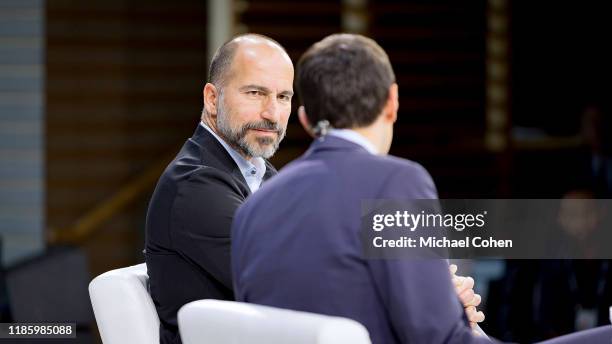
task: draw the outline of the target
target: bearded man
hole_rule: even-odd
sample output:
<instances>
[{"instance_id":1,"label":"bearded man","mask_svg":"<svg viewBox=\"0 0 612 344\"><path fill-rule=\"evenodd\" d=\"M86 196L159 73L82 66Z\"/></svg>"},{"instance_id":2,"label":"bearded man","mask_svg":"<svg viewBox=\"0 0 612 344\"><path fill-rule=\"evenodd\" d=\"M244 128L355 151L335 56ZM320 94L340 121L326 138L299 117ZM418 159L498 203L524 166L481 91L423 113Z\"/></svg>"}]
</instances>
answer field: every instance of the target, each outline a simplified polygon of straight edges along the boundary
<instances>
[{"instance_id":1,"label":"bearded man","mask_svg":"<svg viewBox=\"0 0 612 344\"><path fill-rule=\"evenodd\" d=\"M266 159L273 155L284 136L290 112L293 93L293 65L285 50L275 41L262 35L249 34L236 37L219 48L211 62L208 81L203 90L204 110L194 135L186 141L179 153L162 174L150 202L146 223L146 261L150 283L150 291L160 319L160 343L181 343L177 322L177 312L184 304L196 300L209 298L227 300L234 300L230 268L230 227L235 212L248 196L259 188L261 183L276 174L276 170Z\"/></svg>"}]
</instances>

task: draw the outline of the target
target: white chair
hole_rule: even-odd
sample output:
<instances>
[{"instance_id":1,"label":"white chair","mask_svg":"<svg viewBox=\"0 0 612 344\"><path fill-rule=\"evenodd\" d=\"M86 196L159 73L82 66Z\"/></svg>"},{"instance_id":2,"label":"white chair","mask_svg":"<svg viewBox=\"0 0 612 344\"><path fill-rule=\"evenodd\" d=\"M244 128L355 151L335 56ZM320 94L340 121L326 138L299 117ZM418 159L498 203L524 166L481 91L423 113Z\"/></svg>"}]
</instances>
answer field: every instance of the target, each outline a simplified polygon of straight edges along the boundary
<instances>
[{"instance_id":1,"label":"white chair","mask_svg":"<svg viewBox=\"0 0 612 344\"><path fill-rule=\"evenodd\" d=\"M178 322L180 334L184 344L202 344L206 343L223 344L288 344L371 344L368 332L364 326L354 320L311 313L295 311L239 302L212 300L198 300L185 305L178 311Z\"/></svg>"},{"instance_id":2,"label":"white chair","mask_svg":"<svg viewBox=\"0 0 612 344\"><path fill-rule=\"evenodd\" d=\"M147 284L148 278L146 264L137 265L109 271L93 279L89 285L89 292L100 335L104 344L159 344L159 319L153 302L148 292Z\"/></svg>"}]
</instances>

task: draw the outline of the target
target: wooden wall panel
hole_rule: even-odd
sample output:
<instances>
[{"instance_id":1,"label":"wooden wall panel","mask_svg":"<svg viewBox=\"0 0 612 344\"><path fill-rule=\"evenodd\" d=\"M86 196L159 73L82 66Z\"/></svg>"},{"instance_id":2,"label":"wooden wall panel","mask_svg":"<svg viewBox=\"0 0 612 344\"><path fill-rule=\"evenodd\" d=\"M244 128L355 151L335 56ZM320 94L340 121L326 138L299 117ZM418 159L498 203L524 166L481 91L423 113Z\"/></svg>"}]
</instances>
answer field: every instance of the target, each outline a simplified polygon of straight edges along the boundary
<instances>
[{"instance_id":1,"label":"wooden wall panel","mask_svg":"<svg viewBox=\"0 0 612 344\"><path fill-rule=\"evenodd\" d=\"M370 15L370 34L387 52L394 67L400 91L400 109L391 153L418 161L431 172L443 197L485 197L496 191L497 182L496 157L484 148L485 111L486 1L457 2L448 0L418 1L379 0L369 2Z\"/></svg>"},{"instance_id":2,"label":"wooden wall panel","mask_svg":"<svg viewBox=\"0 0 612 344\"><path fill-rule=\"evenodd\" d=\"M70 227L78 218L116 192L129 181L136 178L162 158L177 151L186 138L191 135L200 117L201 93L206 77L206 2L198 0L170 1L100 0L87 1L68 0L49 0L46 11L47 45L46 121L47 195L48 227L55 229ZM139 202L105 226L113 227L112 235L104 229L91 240L100 241L102 247L94 251L100 253L111 247L131 253L124 254L115 252L109 259L111 265L130 263L141 256L145 210L148 199L153 189L152 185ZM117 235L117 231L125 231L127 235Z\"/></svg>"}]
</instances>

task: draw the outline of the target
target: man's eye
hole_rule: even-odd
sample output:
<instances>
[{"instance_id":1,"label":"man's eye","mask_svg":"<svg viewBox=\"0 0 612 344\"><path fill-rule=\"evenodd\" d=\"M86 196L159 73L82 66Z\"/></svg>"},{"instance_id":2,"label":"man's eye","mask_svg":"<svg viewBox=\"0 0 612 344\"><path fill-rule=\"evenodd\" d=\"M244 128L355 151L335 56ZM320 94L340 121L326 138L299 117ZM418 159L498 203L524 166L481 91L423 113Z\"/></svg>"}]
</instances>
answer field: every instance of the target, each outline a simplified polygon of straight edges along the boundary
<instances>
[{"instance_id":1,"label":"man's eye","mask_svg":"<svg viewBox=\"0 0 612 344\"><path fill-rule=\"evenodd\" d=\"M247 94L251 96L259 96L263 94L263 92L256 90L249 90L251 91L247 91Z\"/></svg>"},{"instance_id":2,"label":"man's eye","mask_svg":"<svg viewBox=\"0 0 612 344\"><path fill-rule=\"evenodd\" d=\"M285 101L290 101L291 99L292 98L288 95L280 95L279 98L280 100Z\"/></svg>"}]
</instances>

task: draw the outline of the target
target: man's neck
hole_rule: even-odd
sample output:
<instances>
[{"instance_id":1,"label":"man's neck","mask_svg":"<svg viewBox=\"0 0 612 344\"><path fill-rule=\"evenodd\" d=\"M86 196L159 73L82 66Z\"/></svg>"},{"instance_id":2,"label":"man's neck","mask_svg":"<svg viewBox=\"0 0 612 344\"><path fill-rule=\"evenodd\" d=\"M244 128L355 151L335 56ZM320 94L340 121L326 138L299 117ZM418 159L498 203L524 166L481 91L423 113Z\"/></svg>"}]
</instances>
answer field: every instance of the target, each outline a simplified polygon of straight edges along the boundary
<instances>
[{"instance_id":1,"label":"man's neck","mask_svg":"<svg viewBox=\"0 0 612 344\"><path fill-rule=\"evenodd\" d=\"M375 147L379 155L384 150L381 148L381 144L379 136L375 130L374 131L372 127L362 127L360 128L352 128L350 129L354 131L362 136Z\"/></svg>"},{"instance_id":2,"label":"man's neck","mask_svg":"<svg viewBox=\"0 0 612 344\"><path fill-rule=\"evenodd\" d=\"M214 120L212 120L210 116L203 116L201 119L202 124L212 130L217 136L222 137L223 137L219 132L217 128L216 123Z\"/></svg>"}]
</instances>

